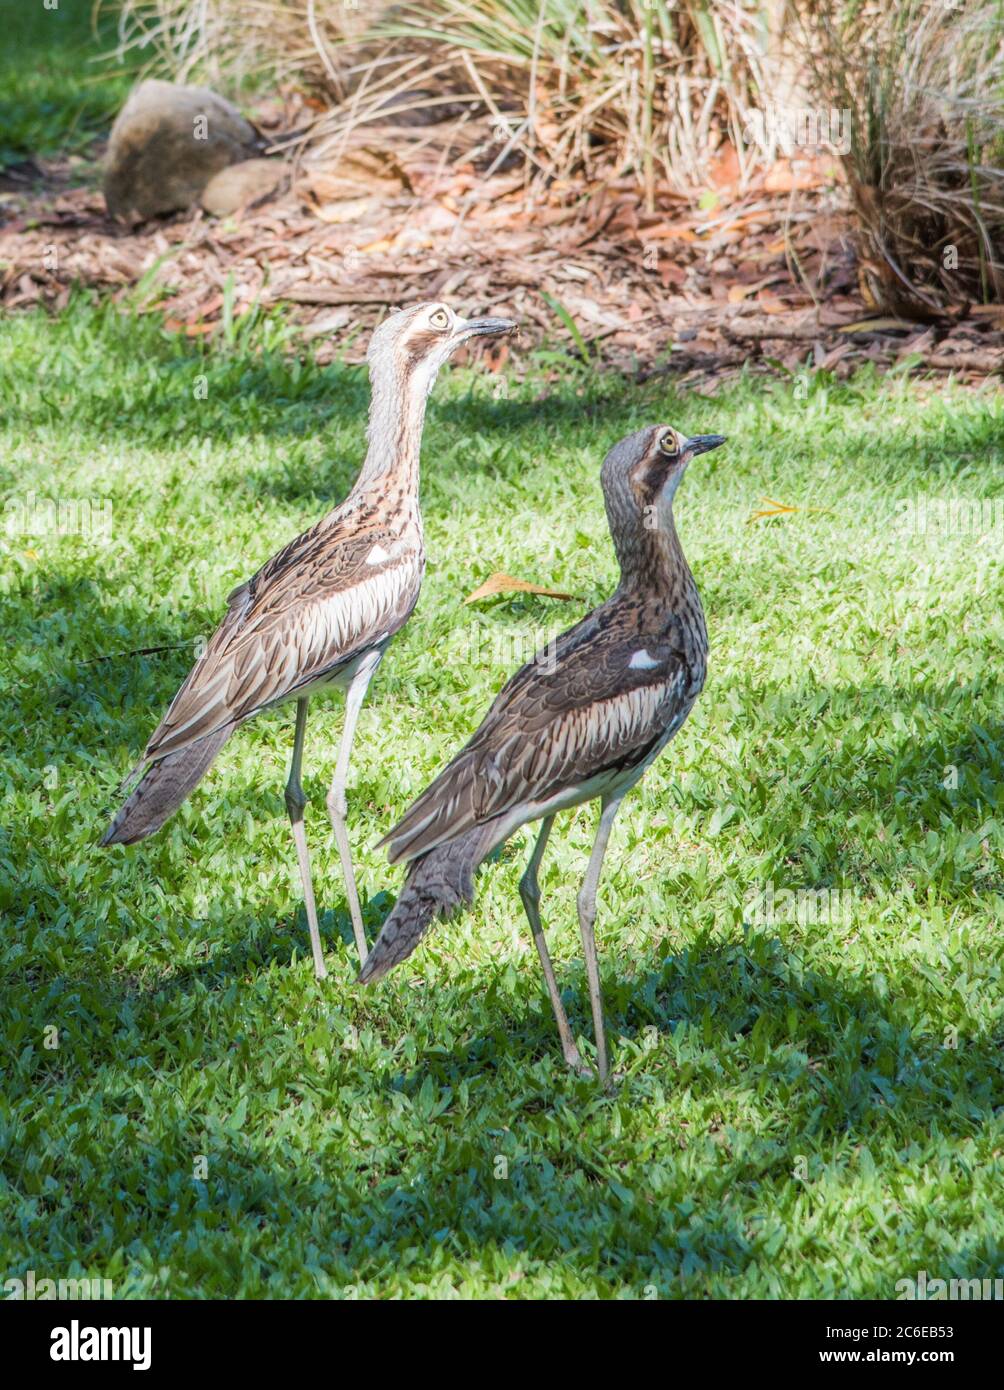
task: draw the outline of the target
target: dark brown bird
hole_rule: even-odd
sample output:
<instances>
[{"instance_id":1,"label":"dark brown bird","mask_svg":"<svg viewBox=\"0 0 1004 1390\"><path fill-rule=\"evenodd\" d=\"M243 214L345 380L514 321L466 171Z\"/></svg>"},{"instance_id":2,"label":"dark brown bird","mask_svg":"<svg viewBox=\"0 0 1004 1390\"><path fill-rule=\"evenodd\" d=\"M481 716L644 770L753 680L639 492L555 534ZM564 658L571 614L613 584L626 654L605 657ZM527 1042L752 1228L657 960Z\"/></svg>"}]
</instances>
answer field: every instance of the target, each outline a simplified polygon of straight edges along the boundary
<instances>
[{"instance_id":1,"label":"dark brown bird","mask_svg":"<svg viewBox=\"0 0 1004 1390\"><path fill-rule=\"evenodd\" d=\"M707 633L699 596L675 529L671 502L690 459L725 442L718 434L688 438L665 425L644 429L619 442L604 459L602 483L609 525L621 571L620 585L611 597L520 670L503 688L479 729L381 843L389 846L390 861L411 863L402 891L358 977L372 982L410 954L432 922L472 899L476 867L523 823L543 821L520 890L546 980L566 1061L577 1070L582 1066L558 990L539 915L538 871L556 814L591 799L602 802L598 830L577 904L595 1029L599 1074L605 1081L608 1067L594 930L597 887L610 830L623 797L684 722L706 679Z\"/></svg>"},{"instance_id":2,"label":"dark brown bird","mask_svg":"<svg viewBox=\"0 0 1004 1390\"><path fill-rule=\"evenodd\" d=\"M147 769L100 842L104 845L139 841L159 829L195 787L235 728L261 711L291 699L297 702L294 748L285 799L292 826L318 979L326 977L304 828L301 768L309 697L331 685L347 689L345 720L336 768L327 803L340 856L360 961L365 962L367 951L346 826L346 781L356 722L369 683L391 638L404 626L418 599L426 561L418 496L420 449L426 402L440 368L461 344L478 337L494 338L514 332L517 324L502 318L462 319L443 303L417 305L387 318L374 332L368 353L371 387L367 458L345 502L284 548L228 597L229 610L151 737L136 772Z\"/></svg>"}]
</instances>

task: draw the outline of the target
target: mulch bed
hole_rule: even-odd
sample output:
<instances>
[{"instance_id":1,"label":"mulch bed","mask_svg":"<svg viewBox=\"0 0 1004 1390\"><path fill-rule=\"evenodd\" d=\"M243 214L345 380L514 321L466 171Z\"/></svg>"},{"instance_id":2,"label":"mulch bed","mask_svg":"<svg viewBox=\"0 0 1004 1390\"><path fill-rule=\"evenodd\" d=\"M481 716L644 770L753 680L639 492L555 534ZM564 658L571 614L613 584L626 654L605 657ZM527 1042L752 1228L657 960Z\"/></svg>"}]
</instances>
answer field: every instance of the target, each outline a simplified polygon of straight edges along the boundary
<instances>
[{"instance_id":1,"label":"mulch bed","mask_svg":"<svg viewBox=\"0 0 1004 1390\"><path fill-rule=\"evenodd\" d=\"M49 162L10 171L0 184L0 306L9 311L37 304L61 308L75 285L98 288L145 311L163 312L168 330L198 337L218 331L228 298L235 316L261 305L283 304L320 357L361 358L370 327L389 307L432 297L517 317L524 343L564 342L571 351L641 378L670 373L698 390L710 392L745 366L796 371L806 364L844 376L867 360L887 367L911 356L919 367L975 379L1004 369L1004 306L961 308L957 317L922 324L888 317L868 304L855 256L844 192L824 159L780 163L739 194L726 167L700 209L666 192L646 211L631 180L527 190L521 168L485 172L430 132L369 127L363 143L320 160L292 160L279 194L230 218L214 219L200 210L128 228L107 216L93 161ZM508 349L502 344L491 363L498 367Z\"/></svg>"}]
</instances>

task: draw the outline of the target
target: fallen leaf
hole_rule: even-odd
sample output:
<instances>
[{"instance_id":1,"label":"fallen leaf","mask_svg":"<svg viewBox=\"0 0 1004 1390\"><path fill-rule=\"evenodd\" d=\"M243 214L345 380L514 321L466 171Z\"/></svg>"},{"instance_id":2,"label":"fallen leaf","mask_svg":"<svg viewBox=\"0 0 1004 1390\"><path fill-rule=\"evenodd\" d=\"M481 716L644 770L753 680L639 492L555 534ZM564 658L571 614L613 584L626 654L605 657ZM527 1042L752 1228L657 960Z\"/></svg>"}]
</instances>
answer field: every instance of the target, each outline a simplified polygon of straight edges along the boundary
<instances>
[{"instance_id":1,"label":"fallen leaf","mask_svg":"<svg viewBox=\"0 0 1004 1390\"><path fill-rule=\"evenodd\" d=\"M709 167L709 177L712 184L719 189L730 187L738 182L741 173L738 155L735 147L731 141L727 140L723 145Z\"/></svg>"},{"instance_id":2,"label":"fallen leaf","mask_svg":"<svg viewBox=\"0 0 1004 1390\"><path fill-rule=\"evenodd\" d=\"M164 320L164 329L169 332L182 333L186 336L193 337L207 335L215 331L219 326L218 322L183 323L176 319L168 318Z\"/></svg>"},{"instance_id":3,"label":"fallen leaf","mask_svg":"<svg viewBox=\"0 0 1004 1390\"><path fill-rule=\"evenodd\" d=\"M386 253L393 249L396 239L384 237L373 241L359 248L359 253L363 255L377 255Z\"/></svg>"},{"instance_id":4,"label":"fallen leaf","mask_svg":"<svg viewBox=\"0 0 1004 1390\"><path fill-rule=\"evenodd\" d=\"M752 294L763 295L770 292L766 288L780 278L775 274L770 274L764 278L746 283L736 283L729 288L728 302L734 304L739 303ZM766 308L765 300L762 296L760 301L766 312L771 312L770 308ZM778 304L783 303L777 299Z\"/></svg>"},{"instance_id":5,"label":"fallen leaf","mask_svg":"<svg viewBox=\"0 0 1004 1390\"><path fill-rule=\"evenodd\" d=\"M817 189L836 179L839 173L839 166L833 158L826 156L793 162L782 157L766 173L763 186L767 193L785 193Z\"/></svg>"},{"instance_id":6,"label":"fallen leaf","mask_svg":"<svg viewBox=\"0 0 1004 1390\"><path fill-rule=\"evenodd\" d=\"M697 237L689 224L681 222L675 223L659 223L642 229L639 234L643 244L649 240L666 239L674 239L692 243L697 241Z\"/></svg>"},{"instance_id":7,"label":"fallen leaf","mask_svg":"<svg viewBox=\"0 0 1004 1390\"><path fill-rule=\"evenodd\" d=\"M768 505L760 510L754 511L748 519L748 525L759 519L798 512L799 508L781 503L769 498L762 498L760 502Z\"/></svg>"},{"instance_id":8,"label":"fallen leaf","mask_svg":"<svg viewBox=\"0 0 1004 1390\"><path fill-rule=\"evenodd\" d=\"M769 289L764 288L759 291L757 297L758 307L766 314L771 315L784 313L788 306L774 293Z\"/></svg>"},{"instance_id":9,"label":"fallen leaf","mask_svg":"<svg viewBox=\"0 0 1004 1390\"><path fill-rule=\"evenodd\" d=\"M504 593L515 592L526 593L568 601L574 599L574 595L533 584L501 572L496 572L464 599L464 604L470 604L476 601Z\"/></svg>"},{"instance_id":10,"label":"fallen leaf","mask_svg":"<svg viewBox=\"0 0 1004 1390\"><path fill-rule=\"evenodd\" d=\"M734 218L722 227L721 231L740 231L770 225L776 221L776 213L767 209L755 209L747 213L742 214Z\"/></svg>"},{"instance_id":11,"label":"fallen leaf","mask_svg":"<svg viewBox=\"0 0 1004 1390\"><path fill-rule=\"evenodd\" d=\"M664 288L671 286L678 288L686 282L686 272L684 268L668 260L659 260L658 265L658 271L660 279Z\"/></svg>"},{"instance_id":12,"label":"fallen leaf","mask_svg":"<svg viewBox=\"0 0 1004 1390\"><path fill-rule=\"evenodd\" d=\"M803 512L810 513L829 513L831 509L825 508L791 506L763 496L761 503L766 505L751 514L747 521L747 525L760 519Z\"/></svg>"},{"instance_id":13,"label":"fallen leaf","mask_svg":"<svg viewBox=\"0 0 1004 1390\"><path fill-rule=\"evenodd\" d=\"M208 317L216 313L223 305L224 299L222 293L215 293L206 300L200 303L195 311L184 321L187 328L192 328Z\"/></svg>"},{"instance_id":14,"label":"fallen leaf","mask_svg":"<svg viewBox=\"0 0 1004 1390\"><path fill-rule=\"evenodd\" d=\"M313 211L320 220L326 223L336 225L359 219L365 215L373 205L372 199L368 198L351 199L334 201L314 206Z\"/></svg>"},{"instance_id":15,"label":"fallen leaf","mask_svg":"<svg viewBox=\"0 0 1004 1390\"><path fill-rule=\"evenodd\" d=\"M895 329L905 330L914 326L903 320L892 317L880 317L872 319L858 321L854 323L840 326L839 331L846 334L856 333L879 332Z\"/></svg>"},{"instance_id":16,"label":"fallen leaf","mask_svg":"<svg viewBox=\"0 0 1004 1390\"><path fill-rule=\"evenodd\" d=\"M327 202L350 196L353 191L379 192L390 195L410 190L411 184L407 173L392 153L371 147L363 147L356 150L343 150L337 160L309 165L302 174L318 201Z\"/></svg>"}]
</instances>

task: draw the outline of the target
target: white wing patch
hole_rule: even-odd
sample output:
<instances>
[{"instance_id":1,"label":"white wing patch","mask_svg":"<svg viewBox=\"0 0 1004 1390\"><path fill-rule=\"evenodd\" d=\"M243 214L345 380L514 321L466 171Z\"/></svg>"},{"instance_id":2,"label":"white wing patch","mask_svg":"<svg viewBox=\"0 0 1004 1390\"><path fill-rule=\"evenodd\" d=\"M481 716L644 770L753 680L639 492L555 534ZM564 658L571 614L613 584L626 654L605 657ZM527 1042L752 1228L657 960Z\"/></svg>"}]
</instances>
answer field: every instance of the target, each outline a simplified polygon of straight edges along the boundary
<instances>
[{"instance_id":1,"label":"white wing patch","mask_svg":"<svg viewBox=\"0 0 1004 1390\"><path fill-rule=\"evenodd\" d=\"M390 553L378 543L373 546L366 559L367 564L373 566L381 564L387 561L390 557Z\"/></svg>"},{"instance_id":2,"label":"white wing patch","mask_svg":"<svg viewBox=\"0 0 1004 1390\"><path fill-rule=\"evenodd\" d=\"M630 669L643 670L651 670L657 668L661 663L656 659L652 658L648 651L643 649L633 654L628 664Z\"/></svg>"},{"instance_id":3,"label":"white wing patch","mask_svg":"<svg viewBox=\"0 0 1004 1390\"><path fill-rule=\"evenodd\" d=\"M415 583L415 567L399 563L393 568L375 575L359 584L332 594L314 608L312 615L316 626L308 646L317 651L350 651L361 640L386 629L387 622L404 603L407 595Z\"/></svg>"}]
</instances>

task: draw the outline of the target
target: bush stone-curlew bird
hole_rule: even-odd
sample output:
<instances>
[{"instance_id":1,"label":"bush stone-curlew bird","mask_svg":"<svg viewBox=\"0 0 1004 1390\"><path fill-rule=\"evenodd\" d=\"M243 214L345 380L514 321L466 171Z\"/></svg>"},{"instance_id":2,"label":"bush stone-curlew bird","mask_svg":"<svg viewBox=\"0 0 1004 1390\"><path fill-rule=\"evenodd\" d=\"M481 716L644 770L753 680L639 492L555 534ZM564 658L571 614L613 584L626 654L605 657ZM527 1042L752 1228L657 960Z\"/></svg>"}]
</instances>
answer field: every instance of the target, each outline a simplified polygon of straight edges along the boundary
<instances>
[{"instance_id":1,"label":"bush stone-curlew bird","mask_svg":"<svg viewBox=\"0 0 1004 1390\"><path fill-rule=\"evenodd\" d=\"M707 635L701 603L674 526L672 499L691 459L724 443L722 435L686 436L661 425L641 430L618 443L604 459L602 483L609 525L621 571L615 594L547 648L547 661L530 661L504 686L478 730L381 843L389 846L390 860L411 862L403 889L359 975L362 982L374 981L410 954L432 922L473 898L475 868L523 823L543 822L519 888L545 977L566 1061L577 1070L582 1065L559 994L540 919L537 875L556 814L596 797L602 802L597 833L578 899L578 912L594 1023L599 1074L605 1082L608 1068L594 927L597 888L611 827L622 799L684 722L702 688L706 671Z\"/></svg>"},{"instance_id":2,"label":"bush stone-curlew bird","mask_svg":"<svg viewBox=\"0 0 1004 1390\"><path fill-rule=\"evenodd\" d=\"M340 856L356 943L363 963L367 952L346 827L346 782L356 722L369 684L389 641L404 625L417 602L424 571L424 542L418 496L420 447L427 399L439 370L461 344L479 337L495 338L516 331L515 322L499 318L461 319L444 303L413 306L386 319L374 332L368 352L371 392L366 459L353 489L342 504L283 549L229 596L227 613L150 739L136 772L146 769L100 843L133 843L157 831L195 787L235 728L262 710L290 700L296 700L294 747L285 798L293 832L317 978L326 977L306 843L301 769L309 696L325 687L340 686L348 691L341 743L327 803Z\"/></svg>"}]
</instances>

